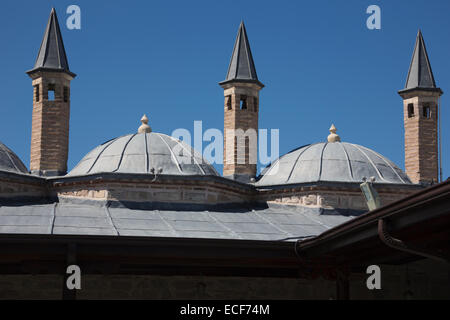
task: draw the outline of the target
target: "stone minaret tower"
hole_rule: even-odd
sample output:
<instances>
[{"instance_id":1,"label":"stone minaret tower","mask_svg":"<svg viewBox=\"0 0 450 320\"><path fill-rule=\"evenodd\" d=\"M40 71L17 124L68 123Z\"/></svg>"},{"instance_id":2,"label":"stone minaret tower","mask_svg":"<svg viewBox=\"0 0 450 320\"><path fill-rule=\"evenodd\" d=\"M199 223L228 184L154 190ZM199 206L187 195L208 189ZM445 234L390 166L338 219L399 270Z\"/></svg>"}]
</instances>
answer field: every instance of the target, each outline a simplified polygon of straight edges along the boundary
<instances>
[{"instance_id":1,"label":"stone minaret tower","mask_svg":"<svg viewBox=\"0 0 450 320\"><path fill-rule=\"evenodd\" d=\"M424 41L420 30L419 30L408 74L405 89L398 91L404 102L405 153L405 167L406 173L412 182L424 184L437 183L439 179L439 170L438 165L439 161L438 138L438 111L439 98L443 93L441 89L436 87L436 85L427 53Z\"/></svg>"},{"instance_id":2,"label":"stone minaret tower","mask_svg":"<svg viewBox=\"0 0 450 320\"><path fill-rule=\"evenodd\" d=\"M62 38L55 10L52 9L35 64L33 69L26 72L32 79L32 84L34 89L33 98L32 132L31 141L30 168L31 173L46 176L66 175L67 169L68 147L69 137L70 97L70 81L75 77L74 73L70 72Z\"/></svg>"},{"instance_id":3,"label":"stone minaret tower","mask_svg":"<svg viewBox=\"0 0 450 320\"><path fill-rule=\"evenodd\" d=\"M244 182L248 182L256 176L257 162L258 128L259 96L259 92L264 86L258 79L247 36L246 30L243 22L241 22L234 47L227 75L225 80L219 83L224 90L225 101L224 106L224 159L223 176Z\"/></svg>"}]
</instances>

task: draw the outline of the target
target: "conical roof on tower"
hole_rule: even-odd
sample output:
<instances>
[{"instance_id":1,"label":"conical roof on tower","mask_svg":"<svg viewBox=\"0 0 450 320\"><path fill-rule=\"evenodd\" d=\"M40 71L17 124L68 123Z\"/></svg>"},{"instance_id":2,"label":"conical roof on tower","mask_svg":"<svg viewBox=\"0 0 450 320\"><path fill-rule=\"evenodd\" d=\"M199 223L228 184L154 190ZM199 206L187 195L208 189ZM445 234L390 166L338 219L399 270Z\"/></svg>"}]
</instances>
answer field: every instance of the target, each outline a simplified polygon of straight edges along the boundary
<instances>
[{"instance_id":1,"label":"conical roof on tower","mask_svg":"<svg viewBox=\"0 0 450 320\"><path fill-rule=\"evenodd\" d=\"M433 90L440 91L440 89L436 87L436 85L432 71L426 48L420 28L417 35L412 58L408 74L404 91L419 88L417 89Z\"/></svg>"},{"instance_id":2,"label":"conical roof on tower","mask_svg":"<svg viewBox=\"0 0 450 320\"><path fill-rule=\"evenodd\" d=\"M243 20L239 27L239 28L234 47L226 78L221 84L233 81L250 82L258 83L263 86L259 81L257 75L256 70L251 51L245 27Z\"/></svg>"},{"instance_id":3,"label":"conical roof on tower","mask_svg":"<svg viewBox=\"0 0 450 320\"><path fill-rule=\"evenodd\" d=\"M39 51L33 70L27 71L28 74L41 70L65 72L75 76L70 70L59 25L55 9L52 8Z\"/></svg>"}]
</instances>

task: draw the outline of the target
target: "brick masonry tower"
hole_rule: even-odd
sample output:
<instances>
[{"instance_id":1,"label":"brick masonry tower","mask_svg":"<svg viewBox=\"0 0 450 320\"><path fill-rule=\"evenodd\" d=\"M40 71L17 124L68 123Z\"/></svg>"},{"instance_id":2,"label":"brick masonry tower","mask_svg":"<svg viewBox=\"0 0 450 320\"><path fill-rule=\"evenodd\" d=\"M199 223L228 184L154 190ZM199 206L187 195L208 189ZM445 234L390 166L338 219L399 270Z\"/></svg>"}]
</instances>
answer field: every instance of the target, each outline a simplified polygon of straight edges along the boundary
<instances>
[{"instance_id":1,"label":"brick masonry tower","mask_svg":"<svg viewBox=\"0 0 450 320\"><path fill-rule=\"evenodd\" d=\"M438 183L439 179L439 151L438 142L439 98L443 93L441 89L436 87L434 78L421 31L419 30L407 78L405 89L398 92L403 99L404 110L405 148L405 167L406 173L413 183L426 184Z\"/></svg>"},{"instance_id":2,"label":"brick masonry tower","mask_svg":"<svg viewBox=\"0 0 450 320\"><path fill-rule=\"evenodd\" d=\"M65 175L67 171L68 148L69 138L70 98L70 81L75 77L74 73L70 72L58 21L55 10L52 9L35 64L33 69L26 72L32 78L33 95L32 132L31 141L30 170L32 174L47 176Z\"/></svg>"},{"instance_id":3,"label":"brick masonry tower","mask_svg":"<svg viewBox=\"0 0 450 320\"><path fill-rule=\"evenodd\" d=\"M224 106L224 157L223 176L243 182L248 182L256 176L257 164L258 128L259 98L259 92L264 86L258 79L247 36L246 30L243 22L241 22L238 32L226 78L226 79L219 83L224 90L225 101Z\"/></svg>"}]
</instances>

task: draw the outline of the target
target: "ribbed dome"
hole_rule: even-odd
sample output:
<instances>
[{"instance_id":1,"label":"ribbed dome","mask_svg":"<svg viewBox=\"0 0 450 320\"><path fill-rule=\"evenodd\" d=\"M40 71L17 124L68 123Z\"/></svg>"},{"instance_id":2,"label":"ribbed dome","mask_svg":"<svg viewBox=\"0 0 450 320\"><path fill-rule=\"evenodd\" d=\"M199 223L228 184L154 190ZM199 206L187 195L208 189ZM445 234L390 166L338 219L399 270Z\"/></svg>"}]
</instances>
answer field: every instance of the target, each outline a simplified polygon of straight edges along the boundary
<instances>
[{"instance_id":1,"label":"ribbed dome","mask_svg":"<svg viewBox=\"0 0 450 320\"><path fill-rule=\"evenodd\" d=\"M276 160L272 165L264 169L257 183L258 186L267 185L276 185L323 181L336 182L356 182L361 183L363 178L375 177L375 183L412 184L407 176L393 162L372 150L359 145L343 142L335 142L329 143L323 142L305 146L290 152Z\"/></svg>"},{"instance_id":2,"label":"ribbed dome","mask_svg":"<svg viewBox=\"0 0 450 320\"><path fill-rule=\"evenodd\" d=\"M191 147L179 140L164 134L151 132L152 133L142 133L132 134L116 138L106 142L89 152L68 175L80 175L104 172L133 173L151 173L152 167L158 174L177 175L218 175L213 166L208 163L196 152Z\"/></svg>"},{"instance_id":3,"label":"ribbed dome","mask_svg":"<svg viewBox=\"0 0 450 320\"><path fill-rule=\"evenodd\" d=\"M16 154L13 152L2 143L0 141L0 171L6 171L20 173L28 173L28 171L26 167Z\"/></svg>"}]
</instances>

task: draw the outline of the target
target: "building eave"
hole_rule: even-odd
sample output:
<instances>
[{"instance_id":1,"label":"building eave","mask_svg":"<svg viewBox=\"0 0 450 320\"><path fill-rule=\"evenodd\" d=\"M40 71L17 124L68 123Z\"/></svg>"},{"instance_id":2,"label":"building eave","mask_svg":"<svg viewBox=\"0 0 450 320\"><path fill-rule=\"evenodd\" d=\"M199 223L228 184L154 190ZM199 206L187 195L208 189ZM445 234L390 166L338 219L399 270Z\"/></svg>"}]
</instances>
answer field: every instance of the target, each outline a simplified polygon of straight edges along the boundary
<instances>
[{"instance_id":1,"label":"building eave","mask_svg":"<svg viewBox=\"0 0 450 320\"><path fill-rule=\"evenodd\" d=\"M219 82L219 85L223 87L224 86L229 85L242 83L243 84L254 84L260 87L260 89L264 88L264 84L262 84L259 80L247 79L232 79L230 80L226 80Z\"/></svg>"},{"instance_id":2,"label":"building eave","mask_svg":"<svg viewBox=\"0 0 450 320\"><path fill-rule=\"evenodd\" d=\"M385 246L378 237L378 220L383 219L388 220L392 228L390 232L407 236L413 238L413 233L415 229L419 230L427 225L436 229L436 233L428 231L427 237L429 242L434 241L434 236L442 233L442 227L449 234L448 230L450 222L450 209L448 205L450 198L450 180L430 187L413 194L401 200L394 202L339 225L315 237L298 242L297 250L301 256L313 259L325 256L332 256L348 249L348 257L341 256L340 260L346 260L350 263L363 263L361 257L350 254L369 244L379 248ZM367 252L374 260L382 258L373 253ZM386 252L392 253L392 249L386 247ZM430 223L439 220L438 224ZM442 244L448 248L448 244ZM406 255L397 253L403 257ZM435 240L439 242L440 238Z\"/></svg>"},{"instance_id":3,"label":"building eave","mask_svg":"<svg viewBox=\"0 0 450 320\"><path fill-rule=\"evenodd\" d=\"M398 94L402 96L403 95L411 93L416 91L429 92L435 92L440 94L438 95L442 95L444 93L440 88L436 88L414 87L416 88L403 89L398 91Z\"/></svg>"},{"instance_id":4,"label":"building eave","mask_svg":"<svg viewBox=\"0 0 450 320\"><path fill-rule=\"evenodd\" d=\"M38 72L50 72L61 73L65 73L69 75L73 78L75 78L77 75L74 73L68 70L62 69L52 68L39 67L26 71L26 73L30 76Z\"/></svg>"},{"instance_id":5,"label":"building eave","mask_svg":"<svg viewBox=\"0 0 450 320\"><path fill-rule=\"evenodd\" d=\"M170 238L122 236L55 235L17 234L0 234L0 243L3 249L0 258L0 273L29 273L27 268L41 266L32 273L61 273L60 265L65 265L69 247L75 248L76 261L85 274L101 273L106 274L164 274L181 275L185 274L222 275L271 276L292 277L298 273L298 260L294 248L294 242L251 240L210 239L188 238ZM21 257L22 267L7 271L8 264L15 257ZM31 256L35 258L32 267L27 264Z\"/></svg>"}]
</instances>

